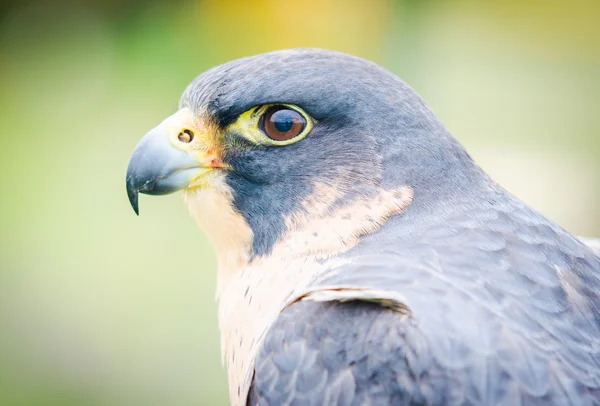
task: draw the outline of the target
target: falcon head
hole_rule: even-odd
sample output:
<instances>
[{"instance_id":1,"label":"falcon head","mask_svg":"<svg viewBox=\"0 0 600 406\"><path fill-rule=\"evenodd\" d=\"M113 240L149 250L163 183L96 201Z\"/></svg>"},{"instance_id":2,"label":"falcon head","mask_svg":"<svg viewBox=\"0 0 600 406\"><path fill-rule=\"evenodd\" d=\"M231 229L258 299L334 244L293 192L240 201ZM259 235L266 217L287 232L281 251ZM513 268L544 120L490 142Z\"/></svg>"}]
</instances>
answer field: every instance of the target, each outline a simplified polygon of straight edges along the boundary
<instances>
[{"instance_id":1,"label":"falcon head","mask_svg":"<svg viewBox=\"0 0 600 406\"><path fill-rule=\"evenodd\" d=\"M269 255L279 247L292 256L308 254L334 255L355 246L364 235L374 233L389 219L407 211L451 205L456 196L470 195L487 182L484 175L416 93L397 77L372 62L337 52L309 49L278 51L240 59L213 68L197 77L182 94L178 111L147 133L134 150L127 172L127 192L134 210L138 213L138 194L164 194L183 189L191 212L210 237L220 257L246 262Z\"/></svg>"}]
</instances>

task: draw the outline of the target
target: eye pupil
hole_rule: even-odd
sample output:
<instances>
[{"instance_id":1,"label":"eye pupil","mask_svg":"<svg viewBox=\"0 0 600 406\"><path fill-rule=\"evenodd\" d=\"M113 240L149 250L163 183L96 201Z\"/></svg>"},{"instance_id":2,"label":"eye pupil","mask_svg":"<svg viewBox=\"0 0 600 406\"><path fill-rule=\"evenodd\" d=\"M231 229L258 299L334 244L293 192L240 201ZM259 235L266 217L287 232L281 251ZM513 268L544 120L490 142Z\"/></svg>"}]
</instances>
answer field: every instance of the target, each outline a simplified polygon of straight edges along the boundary
<instances>
[{"instance_id":1,"label":"eye pupil","mask_svg":"<svg viewBox=\"0 0 600 406\"><path fill-rule=\"evenodd\" d=\"M294 124L294 117L291 115L289 110L281 110L275 113L274 113L270 120L274 122L275 128L280 132L284 133L290 131Z\"/></svg>"},{"instance_id":2,"label":"eye pupil","mask_svg":"<svg viewBox=\"0 0 600 406\"><path fill-rule=\"evenodd\" d=\"M272 106L267 109L261 119L260 126L262 131L271 139L277 141L286 141L294 138L301 134L306 127L306 120L304 116L294 109L284 106Z\"/></svg>"}]
</instances>

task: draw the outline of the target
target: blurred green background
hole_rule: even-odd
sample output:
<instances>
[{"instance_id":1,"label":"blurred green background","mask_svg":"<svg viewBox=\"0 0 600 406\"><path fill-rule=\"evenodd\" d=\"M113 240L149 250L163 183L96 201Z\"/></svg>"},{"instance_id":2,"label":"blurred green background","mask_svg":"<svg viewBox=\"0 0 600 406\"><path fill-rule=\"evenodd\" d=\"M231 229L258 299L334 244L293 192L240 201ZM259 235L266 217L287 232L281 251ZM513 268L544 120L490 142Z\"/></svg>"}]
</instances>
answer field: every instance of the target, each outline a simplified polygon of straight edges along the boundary
<instances>
[{"instance_id":1,"label":"blurred green background","mask_svg":"<svg viewBox=\"0 0 600 406\"><path fill-rule=\"evenodd\" d=\"M175 110L180 93L197 74L212 66L242 56L285 47L316 46L349 52L378 61L410 83L428 102L484 168L509 189L575 234L600 236L600 28L600 3L596 0L434 1L336 0L272 1L159 1L83 0L38 2L15 0L0 4L0 405L223 405L227 403L226 379L221 365L214 293L215 261L206 239L189 217L179 195L162 198L142 197L140 218L132 212L125 194L124 177L130 152L143 134Z\"/></svg>"}]
</instances>

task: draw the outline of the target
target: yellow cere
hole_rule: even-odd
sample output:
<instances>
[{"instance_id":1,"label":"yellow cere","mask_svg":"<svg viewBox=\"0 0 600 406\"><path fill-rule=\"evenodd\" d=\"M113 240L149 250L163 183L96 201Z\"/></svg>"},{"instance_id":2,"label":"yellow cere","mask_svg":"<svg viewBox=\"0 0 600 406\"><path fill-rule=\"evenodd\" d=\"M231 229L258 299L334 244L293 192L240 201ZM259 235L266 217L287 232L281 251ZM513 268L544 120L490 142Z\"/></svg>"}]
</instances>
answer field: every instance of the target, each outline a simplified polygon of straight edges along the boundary
<instances>
[{"instance_id":1,"label":"yellow cere","mask_svg":"<svg viewBox=\"0 0 600 406\"><path fill-rule=\"evenodd\" d=\"M226 131L239 134L249 141L257 145L280 146L286 146L297 142L303 139L310 132L314 125L314 120L305 112L297 106L291 104L279 103L273 103L256 106L241 114L236 121L227 127ZM267 136L259 127L260 120L264 113L272 106L284 106L294 110L301 114L306 121L306 125L303 131L295 137L284 141L276 141Z\"/></svg>"}]
</instances>

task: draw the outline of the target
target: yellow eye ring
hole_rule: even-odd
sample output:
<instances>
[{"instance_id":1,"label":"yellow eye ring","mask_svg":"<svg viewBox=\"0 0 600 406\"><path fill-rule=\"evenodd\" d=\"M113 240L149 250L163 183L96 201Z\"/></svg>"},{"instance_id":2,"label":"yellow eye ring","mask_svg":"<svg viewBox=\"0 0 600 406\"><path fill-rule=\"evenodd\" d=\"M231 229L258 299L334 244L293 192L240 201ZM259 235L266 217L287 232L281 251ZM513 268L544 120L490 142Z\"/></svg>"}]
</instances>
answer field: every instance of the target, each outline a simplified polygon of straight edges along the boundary
<instances>
[{"instance_id":1,"label":"yellow eye ring","mask_svg":"<svg viewBox=\"0 0 600 406\"><path fill-rule=\"evenodd\" d=\"M300 135L306 126L306 119L297 110L284 106L271 106L263 113L259 121L258 128L266 134L272 140L281 142L290 140Z\"/></svg>"},{"instance_id":2,"label":"yellow eye ring","mask_svg":"<svg viewBox=\"0 0 600 406\"><path fill-rule=\"evenodd\" d=\"M228 130L236 133L255 144L261 145L278 146L283 146L292 144L301 140L308 134L314 125L314 121L310 116L297 106L288 104L267 104L254 107L240 115L236 121L229 126Z\"/></svg>"}]
</instances>

